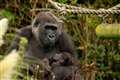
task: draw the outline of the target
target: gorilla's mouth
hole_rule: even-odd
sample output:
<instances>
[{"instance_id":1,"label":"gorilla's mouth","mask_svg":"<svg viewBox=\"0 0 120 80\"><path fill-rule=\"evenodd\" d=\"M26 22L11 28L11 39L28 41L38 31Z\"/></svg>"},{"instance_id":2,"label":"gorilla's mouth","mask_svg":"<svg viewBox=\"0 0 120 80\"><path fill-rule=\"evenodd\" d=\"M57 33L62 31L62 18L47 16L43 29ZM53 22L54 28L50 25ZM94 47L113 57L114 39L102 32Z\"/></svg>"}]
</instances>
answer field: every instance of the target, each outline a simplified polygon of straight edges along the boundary
<instances>
[{"instance_id":1,"label":"gorilla's mouth","mask_svg":"<svg viewBox=\"0 0 120 80\"><path fill-rule=\"evenodd\" d=\"M54 38L45 37L45 38L40 39L41 43L45 46L51 46L51 47L55 45L56 40L55 36Z\"/></svg>"},{"instance_id":2,"label":"gorilla's mouth","mask_svg":"<svg viewBox=\"0 0 120 80\"><path fill-rule=\"evenodd\" d=\"M52 45L50 44L54 45L55 43L55 37L53 38L48 38L50 37L46 38L46 40L45 40L48 45Z\"/></svg>"},{"instance_id":3,"label":"gorilla's mouth","mask_svg":"<svg viewBox=\"0 0 120 80\"><path fill-rule=\"evenodd\" d=\"M50 32L42 31L44 32L39 32L39 38L40 42L44 45L42 46L54 46L56 42L57 36L55 33L51 32Z\"/></svg>"}]
</instances>

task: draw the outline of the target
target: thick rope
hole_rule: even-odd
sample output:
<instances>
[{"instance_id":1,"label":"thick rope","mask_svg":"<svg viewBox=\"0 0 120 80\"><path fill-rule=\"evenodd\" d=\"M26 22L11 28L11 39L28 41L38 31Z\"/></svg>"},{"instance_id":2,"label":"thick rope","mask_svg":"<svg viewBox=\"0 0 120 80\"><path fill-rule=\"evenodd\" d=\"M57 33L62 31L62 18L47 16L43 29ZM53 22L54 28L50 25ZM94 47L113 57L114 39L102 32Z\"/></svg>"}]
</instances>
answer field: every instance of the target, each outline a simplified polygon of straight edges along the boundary
<instances>
[{"instance_id":1,"label":"thick rope","mask_svg":"<svg viewBox=\"0 0 120 80\"><path fill-rule=\"evenodd\" d=\"M58 3L51 0L48 0L48 2L49 2L57 9L62 13L71 13L84 14L120 14L120 4L117 5L111 8L107 9L97 9L99 10L85 8L73 6L69 5L63 4Z\"/></svg>"}]
</instances>

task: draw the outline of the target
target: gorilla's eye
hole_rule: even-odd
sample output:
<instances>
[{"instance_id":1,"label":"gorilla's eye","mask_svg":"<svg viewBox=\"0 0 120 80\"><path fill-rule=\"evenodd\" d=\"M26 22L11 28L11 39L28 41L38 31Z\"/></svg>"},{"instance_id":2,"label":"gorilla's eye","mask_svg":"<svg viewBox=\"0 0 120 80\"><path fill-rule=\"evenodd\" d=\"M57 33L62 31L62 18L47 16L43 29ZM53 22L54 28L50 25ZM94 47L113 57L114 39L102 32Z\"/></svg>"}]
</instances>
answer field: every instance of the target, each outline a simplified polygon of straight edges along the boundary
<instances>
[{"instance_id":1,"label":"gorilla's eye","mask_svg":"<svg viewBox=\"0 0 120 80\"><path fill-rule=\"evenodd\" d=\"M56 26L52 26L48 25L44 27L46 28L45 29L57 30L57 27Z\"/></svg>"}]
</instances>

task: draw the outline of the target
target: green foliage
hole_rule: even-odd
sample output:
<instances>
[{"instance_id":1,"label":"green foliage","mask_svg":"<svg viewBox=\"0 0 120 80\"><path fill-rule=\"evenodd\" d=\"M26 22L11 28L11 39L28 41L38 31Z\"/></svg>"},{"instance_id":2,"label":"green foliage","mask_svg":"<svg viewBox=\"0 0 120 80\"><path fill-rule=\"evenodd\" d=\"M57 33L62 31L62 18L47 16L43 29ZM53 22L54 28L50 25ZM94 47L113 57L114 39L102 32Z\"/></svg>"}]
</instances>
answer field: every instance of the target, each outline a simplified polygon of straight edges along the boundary
<instances>
[{"instance_id":1,"label":"green foliage","mask_svg":"<svg viewBox=\"0 0 120 80\"><path fill-rule=\"evenodd\" d=\"M61 3L67 3L68 0L57 0Z\"/></svg>"},{"instance_id":2,"label":"green foliage","mask_svg":"<svg viewBox=\"0 0 120 80\"><path fill-rule=\"evenodd\" d=\"M101 23L100 18L95 15L88 15L86 19L86 24L87 24L89 28L91 28L95 29L97 26L98 25Z\"/></svg>"},{"instance_id":3,"label":"green foliage","mask_svg":"<svg viewBox=\"0 0 120 80\"><path fill-rule=\"evenodd\" d=\"M26 45L27 47L28 40L26 38L22 37L20 42L21 46L25 47Z\"/></svg>"},{"instance_id":4,"label":"green foliage","mask_svg":"<svg viewBox=\"0 0 120 80\"><path fill-rule=\"evenodd\" d=\"M5 17L10 21L10 23L14 24L15 22L15 17L13 13L8 10L4 9L2 10L0 10L0 16Z\"/></svg>"},{"instance_id":5,"label":"green foliage","mask_svg":"<svg viewBox=\"0 0 120 80\"><path fill-rule=\"evenodd\" d=\"M77 0L58 0L59 3L65 3L63 4L67 3L76 4L77 2Z\"/></svg>"},{"instance_id":6,"label":"green foliage","mask_svg":"<svg viewBox=\"0 0 120 80\"><path fill-rule=\"evenodd\" d=\"M96 67L98 68L98 72L96 76L96 80L120 80L120 76L119 78L120 72L120 67L119 69L120 63L119 65L120 59L120 44L119 40L117 40L115 41L107 39L109 40L99 39L97 36L96 38L95 29L101 22L101 18L97 15L93 15L89 14L90 15L82 14L77 15L75 14L69 13L66 15L61 15L62 19L64 19L65 23L65 28L67 32L71 35L73 40L75 44L75 46L78 52L77 52L80 58L80 62L83 63L85 60L86 55L87 57L87 61L89 64L93 62L94 58L96 59ZM36 4L36 0L24 0L19 2L19 0L10 0L6 2L8 3L4 3L2 8L4 9L0 10L0 16L6 17L11 21L10 24L11 26L11 24L14 26L10 27L10 28L8 32L5 36L5 40L6 42L4 46L0 50L0 54L2 51L2 53L8 49L7 47L10 45L15 35L13 32L14 32L16 28L25 27L22 25L26 25L31 24L31 21L37 12L31 12L29 11L33 8L44 8L48 7L48 3L44 3L44 0L42 2L41 0L37 3ZM75 5L88 8L97 8L95 9L102 8L109 8L119 3L120 3L120 0L88 0L84 1L76 0L57 0L59 1L57 2L73 5ZM21 56L20 64L17 65L17 71L13 78L14 80L18 80L17 77L17 75L24 77L24 80L29 80L30 77L26 75L20 73L20 69L22 68L26 68L24 63L22 63L23 55L23 54ZM19 50L23 52L20 53L25 53L24 52L24 47L26 46L27 42L27 40L22 38L22 40L20 43L21 49ZM120 23L119 19L120 15L109 15L107 16L111 18L114 20L110 23L114 23L114 21ZM88 2L93 2L92 5ZM82 64L83 67L86 64ZM110 21L107 17L108 22ZM78 4L81 2L82 2L82 4ZM116 43L117 41L117 44L113 44ZM107 33L107 31L104 32ZM11 30L12 27L12 32Z\"/></svg>"}]
</instances>

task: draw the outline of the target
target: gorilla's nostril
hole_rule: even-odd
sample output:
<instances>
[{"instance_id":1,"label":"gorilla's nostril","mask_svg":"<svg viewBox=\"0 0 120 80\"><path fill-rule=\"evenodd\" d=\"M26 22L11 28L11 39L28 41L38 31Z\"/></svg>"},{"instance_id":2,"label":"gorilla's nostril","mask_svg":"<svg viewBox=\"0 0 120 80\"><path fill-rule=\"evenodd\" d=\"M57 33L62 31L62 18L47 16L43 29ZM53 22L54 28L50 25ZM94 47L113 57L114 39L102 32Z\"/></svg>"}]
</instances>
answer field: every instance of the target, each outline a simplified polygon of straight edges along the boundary
<instances>
[{"instance_id":1,"label":"gorilla's nostril","mask_svg":"<svg viewBox=\"0 0 120 80\"><path fill-rule=\"evenodd\" d=\"M54 38L56 36L53 34L48 36L50 38Z\"/></svg>"}]
</instances>

